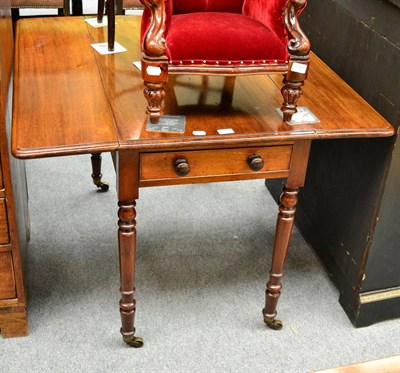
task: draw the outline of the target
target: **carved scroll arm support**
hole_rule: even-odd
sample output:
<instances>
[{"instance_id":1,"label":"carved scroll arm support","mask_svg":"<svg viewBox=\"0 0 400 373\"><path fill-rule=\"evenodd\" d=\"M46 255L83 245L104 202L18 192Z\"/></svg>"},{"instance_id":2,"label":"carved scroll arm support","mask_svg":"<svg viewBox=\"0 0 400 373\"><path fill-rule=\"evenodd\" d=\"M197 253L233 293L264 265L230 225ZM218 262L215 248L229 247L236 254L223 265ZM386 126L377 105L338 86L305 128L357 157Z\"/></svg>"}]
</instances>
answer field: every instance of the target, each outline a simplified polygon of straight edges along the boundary
<instances>
[{"instance_id":1,"label":"carved scroll arm support","mask_svg":"<svg viewBox=\"0 0 400 373\"><path fill-rule=\"evenodd\" d=\"M165 42L165 25L166 19L165 4L164 0L142 0L143 3L147 8L150 12L150 20L149 25L144 37L143 42L143 51L145 56L149 58L161 58L166 57L166 52L167 50Z\"/></svg>"},{"instance_id":2,"label":"carved scroll arm support","mask_svg":"<svg viewBox=\"0 0 400 373\"><path fill-rule=\"evenodd\" d=\"M146 112L152 123L158 123L162 110L162 103L165 96L165 91L164 87L166 83L168 74L168 66L167 51L165 39L166 21L166 8L164 0L141 0L146 7L143 17L149 16L148 27L143 39L142 52L142 75L145 87L144 90L144 95L148 103Z\"/></svg>"},{"instance_id":3,"label":"carved scroll arm support","mask_svg":"<svg viewBox=\"0 0 400 373\"><path fill-rule=\"evenodd\" d=\"M306 5L307 1L305 0L289 0L285 12L285 23L287 31L289 36L288 49L291 56L295 56L300 59L308 59L308 55L311 47L310 43L307 37L301 29L298 20L298 14L303 10Z\"/></svg>"}]
</instances>

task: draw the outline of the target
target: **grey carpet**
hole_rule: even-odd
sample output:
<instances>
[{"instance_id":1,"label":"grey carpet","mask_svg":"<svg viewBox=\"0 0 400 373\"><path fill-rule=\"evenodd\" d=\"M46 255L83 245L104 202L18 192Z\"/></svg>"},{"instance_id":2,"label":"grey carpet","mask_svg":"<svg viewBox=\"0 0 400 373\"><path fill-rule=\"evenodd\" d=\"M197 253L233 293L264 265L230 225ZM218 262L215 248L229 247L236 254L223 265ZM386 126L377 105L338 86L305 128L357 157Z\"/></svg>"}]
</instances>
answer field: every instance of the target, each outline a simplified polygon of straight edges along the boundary
<instances>
[{"instance_id":1,"label":"grey carpet","mask_svg":"<svg viewBox=\"0 0 400 373\"><path fill-rule=\"evenodd\" d=\"M359 329L353 327L338 302L338 293L319 261L298 232L294 231L286 268L283 293L279 306L279 316L284 320L284 329L279 332L266 329L262 321L265 284L269 267L277 208L261 180L255 181L142 189L137 206L138 251L137 268L137 334L145 339L145 347L137 350L126 347L119 334L118 290L119 284L115 176L109 154L104 156L103 173L111 185L109 193L97 193L91 182L90 156L83 156L27 161L32 235L27 260L27 276L29 324L30 337L0 340L0 372L305 372L399 354L400 320L394 320Z\"/></svg>"}]
</instances>

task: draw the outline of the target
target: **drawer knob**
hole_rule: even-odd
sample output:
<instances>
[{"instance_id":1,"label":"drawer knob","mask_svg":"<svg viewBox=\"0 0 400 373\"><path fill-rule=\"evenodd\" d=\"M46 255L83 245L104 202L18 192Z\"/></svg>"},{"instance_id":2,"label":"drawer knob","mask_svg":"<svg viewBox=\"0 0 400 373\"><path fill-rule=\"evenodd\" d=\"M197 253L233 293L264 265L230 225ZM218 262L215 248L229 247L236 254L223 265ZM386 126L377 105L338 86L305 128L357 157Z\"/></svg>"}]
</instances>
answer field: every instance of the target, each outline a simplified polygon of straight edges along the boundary
<instances>
[{"instance_id":1,"label":"drawer knob","mask_svg":"<svg viewBox=\"0 0 400 373\"><path fill-rule=\"evenodd\" d=\"M264 166L264 162L261 155L259 154L254 153L254 154L249 155L247 159L247 162L250 168L254 171L260 171Z\"/></svg>"},{"instance_id":2,"label":"drawer knob","mask_svg":"<svg viewBox=\"0 0 400 373\"><path fill-rule=\"evenodd\" d=\"M189 174L190 170L190 166L188 162L185 158L180 158L182 159L177 159L174 164L174 169L178 176L185 176Z\"/></svg>"}]
</instances>

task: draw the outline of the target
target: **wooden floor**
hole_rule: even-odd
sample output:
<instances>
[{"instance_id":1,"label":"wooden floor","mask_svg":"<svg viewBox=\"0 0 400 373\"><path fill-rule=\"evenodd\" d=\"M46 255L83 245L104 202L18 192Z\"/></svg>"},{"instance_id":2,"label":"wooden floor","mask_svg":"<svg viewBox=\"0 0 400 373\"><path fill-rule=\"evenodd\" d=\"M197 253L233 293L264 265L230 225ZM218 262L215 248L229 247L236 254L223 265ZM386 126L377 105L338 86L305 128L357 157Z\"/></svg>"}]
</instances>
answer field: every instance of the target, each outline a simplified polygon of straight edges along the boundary
<instances>
[{"instance_id":1,"label":"wooden floor","mask_svg":"<svg viewBox=\"0 0 400 373\"><path fill-rule=\"evenodd\" d=\"M362 363L352 365L335 368L316 372L314 373L400 373L400 355L391 357Z\"/></svg>"}]
</instances>

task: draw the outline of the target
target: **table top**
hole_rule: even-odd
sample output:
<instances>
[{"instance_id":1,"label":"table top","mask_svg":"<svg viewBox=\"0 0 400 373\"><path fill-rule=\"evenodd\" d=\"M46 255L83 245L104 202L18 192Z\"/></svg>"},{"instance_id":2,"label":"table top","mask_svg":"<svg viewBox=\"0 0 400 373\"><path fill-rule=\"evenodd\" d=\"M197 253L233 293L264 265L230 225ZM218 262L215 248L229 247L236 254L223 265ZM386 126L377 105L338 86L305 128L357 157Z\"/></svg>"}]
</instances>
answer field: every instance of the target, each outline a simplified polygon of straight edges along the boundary
<instances>
[{"instance_id":1,"label":"table top","mask_svg":"<svg viewBox=\"0 0 400 373\"><path fill-rule=\"evenodd\" d=\"M278 75L257 75L232 78L170 75L166 90L164 114L186 115L186 129L184 134L152 132L146 130L147 118L145 114L146 103L143 93L143 84L141 73L132 63L140 60L139 38L140 16L121 16L116 18L116 41L126 48L127 52L102 56L91 47L91 43L105 42L107 38L107 29L90 27L81 17L65 17L24 19L18 22L17 30L14 81L14 98L12 149L13 154L21 158L43 157L131 149L211 148L217 146L239 146L256 145L270 141L275 142L315 139L357 137L380 137L393 135L393 127L319 59L313 55L309 74L298 106L306 106L320 119L320 123L289 126L281 120L275 109L281 105L282 97L280 92L282 77ZM235 134L219 135L217 129L232 128ZM205 131L208 135L199 137L192 134L194 130Z\"/></svg>"}]
</instances>

